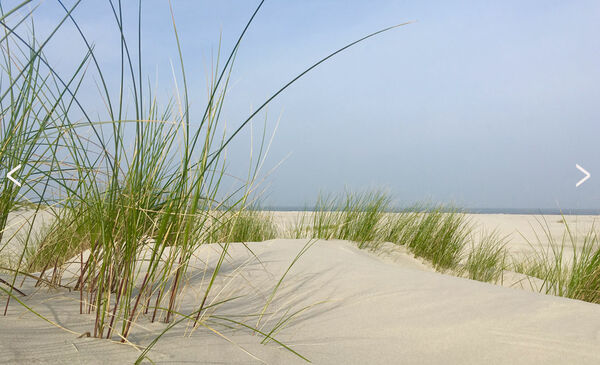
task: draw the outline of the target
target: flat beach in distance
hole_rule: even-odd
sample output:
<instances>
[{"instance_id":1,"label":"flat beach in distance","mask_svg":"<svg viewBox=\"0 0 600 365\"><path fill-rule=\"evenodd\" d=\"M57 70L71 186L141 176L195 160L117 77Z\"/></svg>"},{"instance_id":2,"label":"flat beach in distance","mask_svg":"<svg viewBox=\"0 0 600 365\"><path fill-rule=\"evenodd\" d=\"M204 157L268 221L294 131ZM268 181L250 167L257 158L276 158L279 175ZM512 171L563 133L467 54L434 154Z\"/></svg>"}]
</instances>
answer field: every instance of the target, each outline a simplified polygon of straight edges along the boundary
<instances>
[{"instance_id":1,"label":"flat beach in distance","mask_svg":"<svg viewBox=\"0 0 600 365\"><path fill-rule=\"evenodd\" d=\"M501 284L485 283L435 271L427 261L416 257L402 245L384 245L377 251L358 249L356 243L340 240L316 240L291 268L258 328L272 328L284 318L289 318L277 331L277 339L314 363L323 364L406 363L516 364L598 364L600 360L600 305L536 292L536 283L525 276L507 271ZM44 290L34 287L35 280L26 279L21 290L29 295L23 301L55 324L49 324L21 306L11 305L8 317L2 318L0 337L0 362L25 364L38 363L128 363L135 361L140 351L131 345L80 336L93 325L93 315L79 314L79 294L62 289ZM260 312L276 281L288 269L290 262L311 239L276 238L263 242L232 243L217 283L215 299L244 295L245 301L225 304L211 315ZM221 329L219 336L203 328L191 332L189 326L181 325L166 333L148 355L156 363L306 363L302 359L273 342L262 344L256 334L238 329ZM565 223L562 216L477 214L469 216L480 230L497 230L504 235L511 235L506 247L511 255L526 256L541 247L534 247L536 234L540 235L539 222L543 219L557 239L564 233ZM215 245L203 245L195 254L179 308L183 312L192 310L202 286L206 285L205 274L219 256ZM164 323L151 323L142 314L128 339L133 343L146 344L163 331ZM285 232L305 212L272 212L273 219L280 232ZM598 216L565 216L568 225L578 232L586 232L597 220ZM78 264L70 269L76 272Z\"/></svg>"}]
</instances>

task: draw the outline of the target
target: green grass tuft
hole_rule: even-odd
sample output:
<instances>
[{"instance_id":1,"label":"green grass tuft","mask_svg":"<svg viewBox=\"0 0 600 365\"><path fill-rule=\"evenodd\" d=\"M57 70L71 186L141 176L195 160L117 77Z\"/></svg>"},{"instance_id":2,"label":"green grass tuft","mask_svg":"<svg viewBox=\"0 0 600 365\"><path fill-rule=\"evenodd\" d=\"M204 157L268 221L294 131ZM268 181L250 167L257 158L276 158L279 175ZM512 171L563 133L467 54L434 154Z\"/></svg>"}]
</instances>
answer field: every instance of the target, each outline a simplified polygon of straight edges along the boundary
<instances>
[{"instance_id":1,"label":"green grass tuft","mask_svg":"<svg viewBox=\"0 0 600 365\"><path fill-rule=\"evenodd\" d=\"M482 233L478 243L473 242L467 256L466 262L464 266L463 271L469 279L487 282L496 283L502 278L503 272L506 267L507 251L505 247L507 242L505 237L503 238L499 236L498 232L494 231L488 234Z\"/></svg>"},{"instance_id":2,"label":"green grass tuft","mask_svg":"<svg viewBox=\"0 0 600 365\"><path fill-rule=\"evenodd\" d=\"M258 242L273 239L277 237L278 231L273 221L272 214L267 212L252 209L233 212L225 217L221 218L222 222L220 224L216 219L209 229L210 230L208 242Z\"/></svg>"},{"instance_id":3,"label":"green grass tuft","mask_svg":"<svg viewBox=\"0 0 600 365\"><path fill-rule=\"evenodd\" d=\"M454 208L449 208L441 206L431 208L421 209L396 215L389 222L390 228L388 237L391 242L407 246L416 256L424 258L431 262L437 270L453 270L459 265L473 227L466 215Z\"/></svg>"},{"instance_id":4,"label":"green grass tuft","mask_svg":"<svg viewBox=\"0 0 600 365\"><path fill-rule=\"evenodd\" d=\"M542 237L537 235L537 242L528 242L534 252L532 256L512 262L513 270L542 280L540 291L546 293L594 303L600 303L600 235L593 225L589 231L579 234L563 217L562 221L565 225L563 233L559 241L553 236L548 223L544 218L537 221L543 233Z\"/></svg>"},{"instance_id":5,"label":"green grass tuft","mask_svg":"<svg viewBox=\"0 0 600 365\"><path fill-rule=\"evenodd\" d=\"M389 199L387 195L381 192L369 192L360 194L348 193L339 197L327 197L319 196L313 212L307 212L302 215L297 224L292 230L291 236L296 238L305 237L325 239L339 239L357 242L360 248L373 248L383 241L382 222L386 211L389 205Z\"/></svg>"},{"instance_id":6,"label":"green grass tuft","mask_svg":"<svg viewBox=\"0 0 600 365\"><path fill-rule=\"evenodd\" d=\"M359 194L347 193L340 197L319 197L313 212L304 213L290 233L291 237L298 238L302 237L349 240L357 243L359 248L377 249L382 242L390 242L408 247L416 256L428 259L438 270L449 270L457 268L461 260L465 247L470 240L472 226L465 214L455 209L442 206L430 208L416 207L400 213L389 213L390 199L386 194L377 191Z\"/></svg>"}]
</instances>

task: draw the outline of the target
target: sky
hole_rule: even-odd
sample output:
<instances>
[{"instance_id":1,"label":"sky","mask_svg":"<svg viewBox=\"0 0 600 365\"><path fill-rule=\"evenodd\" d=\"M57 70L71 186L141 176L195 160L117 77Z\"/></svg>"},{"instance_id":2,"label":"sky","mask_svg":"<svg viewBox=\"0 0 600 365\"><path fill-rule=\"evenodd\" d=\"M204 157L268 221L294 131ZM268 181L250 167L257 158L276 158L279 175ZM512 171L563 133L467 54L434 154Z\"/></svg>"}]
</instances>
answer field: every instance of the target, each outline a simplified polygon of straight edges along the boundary
<instances>
[{"instance_id":1,"label":"sky","mask_svg":"<svg viewBox=\"0 0 600 365\"><path fill-rule=\"evenodd\" d=\"M283 207L303 206L314 201L318 194L379 189L389 192L399 206L421 201L451 203L467 208L600 209L600 1L387 1L267 0L253 22L238 52L223 116L229 129L240 124L251 111L299 73L333 51L365 35L388 26L409 21L415 22L374 37L332 58L282 93L253 124L254 148L263 123L273 140L264 165L260 188L264 205ZM258 1L172 1L173 13L181 43L193 107L200 109L206 101L206 77L221 41L221 54L228 54ZM142 48L145 72L167 96L174 86L171 65L177 68L177 52L168 1L145 0L142 9ZM104 69L119 69L118 35L107 1L83 1L73 13L92 42ZM71 69L84 54L83 44L71 25L66 23L47 50L47 56L58 68ZM228 151L230 172L245 177L251 142L249 129L239 135ZM34 12L39 33L48 32L63 14L55 0L45 0ZM136 40L136 2L127 1L123 10L129 20L124 31ZM575 185L584 175L575 166L579 164L592 174L590 179L576 189ZM85 90L84 98L103 107L94 90Z\"/></svg>"}]
</instances>

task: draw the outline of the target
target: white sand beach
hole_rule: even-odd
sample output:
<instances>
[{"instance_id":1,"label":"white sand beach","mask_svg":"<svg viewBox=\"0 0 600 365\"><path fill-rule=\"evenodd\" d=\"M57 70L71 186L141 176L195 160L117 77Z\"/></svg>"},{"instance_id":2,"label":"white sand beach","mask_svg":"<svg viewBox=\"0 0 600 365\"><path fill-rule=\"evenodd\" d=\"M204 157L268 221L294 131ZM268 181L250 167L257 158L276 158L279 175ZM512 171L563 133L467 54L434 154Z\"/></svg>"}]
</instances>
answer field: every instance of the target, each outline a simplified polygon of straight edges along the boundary
<instances>
[{"instance_id":1,"label":"white sand beach","mask_svg":"<svg viewBox=\"0 0 600 365\"><path fill-rule=\"evenodd\" d=\"M275 338L315 364L361 364L370 363L393 364L482 364L600 364L600 305L460 278L436 272L402 247L394 246L382 254L358 249L352 242L333 240L317 240L290 270L262 319L257 318L274 286L309 239L275 239L264 242L232 244L211 302L242 296L217 308L211 316L246 313L244 320L266 332L275 327L280 320L298 312L274 334ZM133 363L141 352L132 345L79 336L93 328L93 314L79 315L79 293L33 287L33 280L27 279L21 290L28 295L21 300L64 329L44 321L13 301L6 317L0 317L0 363L14 364L73 363ZM303 359L273 342L260 344L262 337L249 330L224 328L215 322L191 332L186 320L165 334L148 355L154 363L262 363L275 364L306 363ZM521 215L475 215L473 219L485 229L498 228L503 233L512 235L510 251L518 254L530 248L519 232L527 237L537 217ZM206 284L206 273L216 262L219 246L205 245L198 252L178 310L188 314L197 308L201 288ZM142 314L129 338L130 342L145 346L167 326L160 322L152 323ZM563 234L559 216L545 216L555 235ZM594 216L566 217L579 227L592 225ZM289 223L295 213L286 212L275 215L279 226Z\"/></svg>"}]
</instances>

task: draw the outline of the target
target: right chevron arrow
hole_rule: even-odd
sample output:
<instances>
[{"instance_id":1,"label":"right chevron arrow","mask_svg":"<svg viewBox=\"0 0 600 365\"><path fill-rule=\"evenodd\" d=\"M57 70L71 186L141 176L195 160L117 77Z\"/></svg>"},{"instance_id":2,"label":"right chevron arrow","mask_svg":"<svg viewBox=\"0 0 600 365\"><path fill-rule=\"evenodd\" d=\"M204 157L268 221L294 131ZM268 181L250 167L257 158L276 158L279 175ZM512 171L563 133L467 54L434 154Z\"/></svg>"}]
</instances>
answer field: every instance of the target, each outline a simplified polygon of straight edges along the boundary
<instances>
[{"instance_id":1,"label":"right chevron arrow","mask_svg":"<svg viewBox=\"0 0 600 365\"><path fill-rule=\"evenodd\" d=\"M591 174L582 167L580 165L576 164L576 168L586 175L586 176L576 183L576 187L578 187L590 178Z\"/></svg>"}]
</instances>

